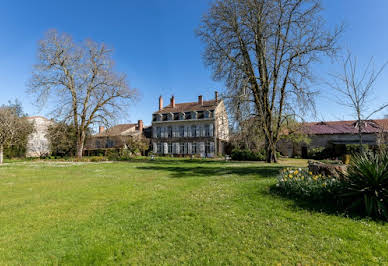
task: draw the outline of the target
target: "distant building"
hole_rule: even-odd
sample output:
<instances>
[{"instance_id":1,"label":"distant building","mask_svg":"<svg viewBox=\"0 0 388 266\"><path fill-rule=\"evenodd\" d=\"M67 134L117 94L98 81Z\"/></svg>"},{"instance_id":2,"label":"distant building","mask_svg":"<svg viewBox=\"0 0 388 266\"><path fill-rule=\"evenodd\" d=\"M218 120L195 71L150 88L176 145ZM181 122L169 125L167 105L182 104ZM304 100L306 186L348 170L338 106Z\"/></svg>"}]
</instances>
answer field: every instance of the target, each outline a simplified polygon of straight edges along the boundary
<instances>
[{"instance_id":1,"label":"distant building","mask_svg":"<svg viewBox=\"0 0 388 266\"><path fill-rule=\"evenodd\" d=\"M53 121L41 116L35 116L26 118L34 125L34 132L29 135L26 150L26 157L38 157L45 156L50 154L50 144L49 140L47 136L49 127L55 123Z\"/></svg>"},{"instance_id":2,"label":"distant building","mask_svg":"<svg viewBox=\"0 0 388 266\"><path fill-rule=\"evenodd\" d=\"M310 138L310 143L294 144L289 141L279 141L278 150L283 154L291 157L296 155L299 156L306 157L308 150L319 147L327 147L332 146L340 149L342 147L349 144L359 144L358 126L358 121L352 120L354 121L338 121L318 122L302 123L301 128L302 132ZM364 144L372 145L386 144L388 140L388 119L380 119L376 120L372 120L364 121L362 132L362 139Z\"/></svg>"},{"instance_id":3,"label":"distant building","mask_svg":"<svg viewBox=\"0 0 388 266\"><path fill-rule=\"evenodd\" d=\"M203 157L213 157L218 154L225 154L225 145L229 138L228 118L223 100L218 99L218 94L216 91L214 100L204 101L202 96L198 96L198 102L175 103L174 95L171 97L169 105L163 107L163 99L161 95L159 98L159 110L153 113L152 118L152 149L155 154L180 156L191 155L195 155Z\"/></svg>"},{"instance_id":4,"label":"distant building","mask_svg":"<svg viewBox=\"0 0 388 266\"><path fill-rule=\"evenodd\" d=\"M144 133L148 132L148 135L150 135L150 128L144 128L143 121L138 119L138 123L128 124L121 124L117 125L105 130L106 129L102 126L99 127L99 132L92 136L87 139L84 148L84 152L86 155L93 154L93 152L104 150L118 150L126 147L126 141L130 138L140 136L144 136Z\"/></svg>"}]
</instances>

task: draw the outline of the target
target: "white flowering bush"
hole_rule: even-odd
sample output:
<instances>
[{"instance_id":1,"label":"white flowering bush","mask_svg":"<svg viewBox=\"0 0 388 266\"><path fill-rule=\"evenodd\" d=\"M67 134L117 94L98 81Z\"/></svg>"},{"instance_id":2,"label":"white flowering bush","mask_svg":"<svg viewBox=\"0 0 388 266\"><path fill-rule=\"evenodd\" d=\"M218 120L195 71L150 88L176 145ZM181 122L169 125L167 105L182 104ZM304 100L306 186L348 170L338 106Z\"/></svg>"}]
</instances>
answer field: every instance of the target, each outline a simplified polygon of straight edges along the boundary
<instances>
[{"instance_id":1,"label":"white flowering bush","mask_svg":"<svg viewBox=\"0 0 388 266\"><path fill-rule=\"evenodd\" d=\"M277 190L283 194L296 197L298 198L314 200L315 201L327 201L331 200L336 196L337 192L341 185L340 181L334 178L321 175L315 175L311 172L305 169L285 168L281 173L278 178L278 183L276 184Z\"/></svg>"}]
</instances>

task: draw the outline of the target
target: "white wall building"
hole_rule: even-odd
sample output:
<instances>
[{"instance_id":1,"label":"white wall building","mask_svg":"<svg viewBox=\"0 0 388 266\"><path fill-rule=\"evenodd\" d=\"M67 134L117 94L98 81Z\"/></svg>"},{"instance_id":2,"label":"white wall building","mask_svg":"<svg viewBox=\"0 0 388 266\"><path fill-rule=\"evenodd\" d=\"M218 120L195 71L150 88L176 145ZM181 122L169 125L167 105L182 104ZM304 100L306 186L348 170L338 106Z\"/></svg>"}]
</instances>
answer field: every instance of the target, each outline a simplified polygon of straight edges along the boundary
<instances>
[{"instance_id":1,"label":"white wall building","mask_svg":"<svg viewBox=\"0 0 388 266\"><path fill-rule=\"evenodd\" d=\"M26 150L26 157L38 157L48 155L50 152L50 145L49 140L47 137L48 127L54 123L54 122L46 118L39 116L35 116L26 118L34 125L34 132L29 135Z\"/></svg>"}]
</instances>

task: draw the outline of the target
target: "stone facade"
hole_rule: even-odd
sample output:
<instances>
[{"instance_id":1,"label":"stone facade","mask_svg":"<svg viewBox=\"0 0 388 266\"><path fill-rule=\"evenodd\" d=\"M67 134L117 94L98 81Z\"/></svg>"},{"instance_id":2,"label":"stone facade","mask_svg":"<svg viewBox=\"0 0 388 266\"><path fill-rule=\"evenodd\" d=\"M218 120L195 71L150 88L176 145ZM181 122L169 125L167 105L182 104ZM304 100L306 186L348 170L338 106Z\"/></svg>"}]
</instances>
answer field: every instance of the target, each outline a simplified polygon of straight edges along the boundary
<instances>
[{"instance_id":1,"label":"stone facade","mask_svg":"<svg viewBox=\"0 0 388 266\"><path fill-rule=\"evenodd\" d=\"M85 153L88 154L92 152L97 150L120 149L125 148L128 138L138 137L142 135L145 129L142 120L138 120L138 123L130 124L120 124L112 127L106 130L103 126L99 126L99 132L96 134L88 138L86 141L84 149Z\"/></svg>"},{"instance_id":2,"label":"stone facade","mask_svg":"<svg viewBox=\"0 0 388 266\"><path fill-rule=\"evenodd\" d=\"M34 125L34 132L28 136L28 140L26 150L26 157L38 157L45 156L50 154L50 144L49 140L47 136L49 126L54 124L54 122L46 118L38 116L30 117L26 118Z\"/></svg>"},{"instance_id":3,"label":"stone facade","mask_svg":"<svg viewBox=\"0 0 388 266\"><path fill-rule=\"evenodd\" d=\"M163 100L161 96L159 99L159 111L153 113L152 122L152 149L154 154L162 155L185 156L213 157L218 154L221 155L225 153L225 145L229 138L228 118L225 107L224 102L218 99L218 95L216 91L214 100L204 101L200 95L197 102L175 104L175 97L172 97L168 106L163 107Z\"/></svg>"}]
</instances>

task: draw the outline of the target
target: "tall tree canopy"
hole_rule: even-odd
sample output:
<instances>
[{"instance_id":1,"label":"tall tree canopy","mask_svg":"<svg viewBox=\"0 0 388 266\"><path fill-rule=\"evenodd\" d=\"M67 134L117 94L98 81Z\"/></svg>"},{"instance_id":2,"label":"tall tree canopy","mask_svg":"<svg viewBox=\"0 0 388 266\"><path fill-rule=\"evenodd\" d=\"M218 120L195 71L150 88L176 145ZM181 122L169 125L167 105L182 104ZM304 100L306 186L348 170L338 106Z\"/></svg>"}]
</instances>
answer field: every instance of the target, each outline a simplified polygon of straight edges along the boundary
<instances>
[{"instance_id":1,"label":"tall tree canopy","mask_svg":"<svg viewBox=\"0 0 388 266\"><path fill-rule=\"evenodd\" d=\"M4 163L3 162L3 153L5 148L11 149L13 147L20 147L24 149L27 143L27 138L29 134L33 132L34 126L26 119L26 115L23 113L21 105L18 101L14 103L9 102L9 104L0 106L0 164Z\"/></svg>"},{"instance_id":2,"label":"tall tree canopy","mask_svg":"<svg viewBox=\"0 0 388 266\"><path fill-rule=\"evenodd\" d=\"M225 80L230 104L239 112L243 110L250 115L256 116L265 137L265 143L268 162L276 162L276 145L279 139L282 125L288 114L295 118L295 114L306 110L310 107L314 107L313 96L315 92L310 85L312 78L311 66L313 62L318 61L321 55L334 55L336 51L336 42L341 31L340 27L331 32L323 29L324 22L320 14L321 7L319 0L226 0L215 2L207 13L203 16L202 21L197 33L206 46L204 56L205 62L213 71L215 80Z\"/></svg>"},{"instance_id":3,"label":"tall tree canopy","mask_svg":"<svg viewBox=\"0 0 388 266\"><path fill-rule=\"evenodd\" d=\"M83 148L88 128L96 124L108 124L120 114L136 96L135 90L130 89L125 75L114 71L113 66L112 51L103 44L99 44L90 40L80 43L74 42L68 34L60 34L53 29L47 33L44 39L39 42L38 62L34 67L33 74L29 85L30 91L36 98L36 102L44 106L50 100L49 105L55 118L63 122L74 124L76 139L76 153L78 157L82 157Z\"/></svg>"}]
</instances>

